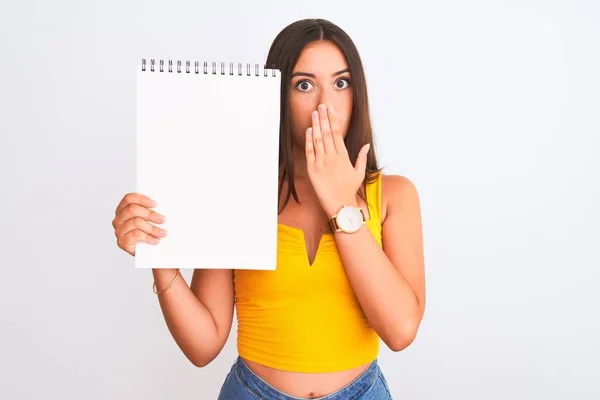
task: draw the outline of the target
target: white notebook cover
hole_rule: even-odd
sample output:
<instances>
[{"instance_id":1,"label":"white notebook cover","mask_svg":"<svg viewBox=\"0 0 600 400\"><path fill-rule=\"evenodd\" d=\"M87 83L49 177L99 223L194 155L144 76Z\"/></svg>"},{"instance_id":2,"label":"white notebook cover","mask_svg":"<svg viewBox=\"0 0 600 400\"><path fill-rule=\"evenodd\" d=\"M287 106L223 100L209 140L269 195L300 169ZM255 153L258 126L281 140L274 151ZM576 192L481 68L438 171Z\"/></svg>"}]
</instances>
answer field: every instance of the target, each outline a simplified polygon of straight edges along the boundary
<instances>
[{"instance_id":1,"label":"white notebook cover","mask_svg":"<svg viewBox=\"0 0 600 400\"><path fill-rule=\"evenodd\" d=\"M138 64L137 73L137 162L136 191L157 201L156 211L166 216L166 223L156 225L168 230L168 235L157 245L137 242L135 258L135 268L228 269L275 270L277 255L277 208L280 105L280 71L268 70L268 75L247 75L230 74L195 72L159 71L157 66L153 72L147 65L144 72Z\"/></svg>"}]
</instances>

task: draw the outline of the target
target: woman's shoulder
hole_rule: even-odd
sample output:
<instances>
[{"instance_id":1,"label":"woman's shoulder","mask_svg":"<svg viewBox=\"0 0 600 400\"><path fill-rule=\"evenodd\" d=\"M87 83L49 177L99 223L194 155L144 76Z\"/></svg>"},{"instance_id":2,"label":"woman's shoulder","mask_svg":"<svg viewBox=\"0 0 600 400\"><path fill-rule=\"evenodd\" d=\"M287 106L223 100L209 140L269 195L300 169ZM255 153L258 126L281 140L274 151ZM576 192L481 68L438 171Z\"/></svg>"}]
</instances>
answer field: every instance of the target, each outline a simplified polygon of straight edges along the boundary
<instances>
[{"instance_id":1,"label":"woman's shoulder","mask_svg":"<svg viewBox=\"0 0 600 400\"><path fill-rule=\"evenodd\" d=\"M412 199L418 198L418 193L415 183L409 178L407 176L394 174L386 174L381 171L381 193L382 215L382 223L384 222L387 216L395 207L398 208L403 204Z\"/></svg>"}]
</instances>

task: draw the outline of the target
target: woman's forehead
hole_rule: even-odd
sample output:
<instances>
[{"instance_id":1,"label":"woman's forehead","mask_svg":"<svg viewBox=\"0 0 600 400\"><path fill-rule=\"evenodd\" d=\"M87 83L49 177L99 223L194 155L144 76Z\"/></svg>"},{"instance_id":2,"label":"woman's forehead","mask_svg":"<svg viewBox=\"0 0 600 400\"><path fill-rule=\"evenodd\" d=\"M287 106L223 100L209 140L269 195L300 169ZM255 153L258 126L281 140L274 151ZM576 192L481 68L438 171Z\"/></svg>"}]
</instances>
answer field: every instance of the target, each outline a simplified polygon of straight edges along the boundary
<instances>
[{"instance_id":1,"label":"woman's forehead","mask_svg":"<svg viewBox=\"0 0 600 400\"><path fill-rule=\"evenodd\" d=\"M301 53L295 66L293 73L300 72L304 72L323 77L329 77L337 72L349 68L344 56L338 47L330 42L318 42L306 46Z\"/></svg>"}]
</instances>

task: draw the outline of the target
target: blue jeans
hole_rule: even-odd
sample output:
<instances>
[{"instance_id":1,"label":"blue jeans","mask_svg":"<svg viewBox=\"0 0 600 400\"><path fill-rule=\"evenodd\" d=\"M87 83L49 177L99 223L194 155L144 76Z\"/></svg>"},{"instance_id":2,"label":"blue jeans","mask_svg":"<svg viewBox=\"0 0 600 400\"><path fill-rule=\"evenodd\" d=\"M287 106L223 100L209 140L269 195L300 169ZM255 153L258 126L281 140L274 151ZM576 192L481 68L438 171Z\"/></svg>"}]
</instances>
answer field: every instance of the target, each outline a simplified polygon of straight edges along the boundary
<instances>
[{"instance_id":1,"label":"blue jeans","mask_svg":"<svg viewBox=\"0 0 600 400\"><path fill-rule=\"evenodd\" d=\"M295 397L287 395L271 386L254 373L244 362L239 356L232 367L226 378L219 395L218 400L299 400L304 398ZM349 384L330 394L323 397L317 398L323 400L381 400L392 399L385 379L381 370L376 359L365 371Z\"/></svg>"}]
</instances>

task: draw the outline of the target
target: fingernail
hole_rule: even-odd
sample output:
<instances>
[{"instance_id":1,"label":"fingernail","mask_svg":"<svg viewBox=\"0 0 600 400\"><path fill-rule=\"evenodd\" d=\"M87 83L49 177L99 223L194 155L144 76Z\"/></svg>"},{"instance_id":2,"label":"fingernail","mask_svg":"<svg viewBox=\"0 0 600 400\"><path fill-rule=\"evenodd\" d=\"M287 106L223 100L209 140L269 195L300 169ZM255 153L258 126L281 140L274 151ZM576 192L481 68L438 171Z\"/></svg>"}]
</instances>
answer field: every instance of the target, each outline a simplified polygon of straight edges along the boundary
<instances>
[{"instance_id":1,"label":"fingernail","mask_svg":"<svg viewBox=\"0 0 600 400\"><path fill-rule=\"evenodd\" d=\"M150 202L151 203L151 207L155 207L157 204L157 202L155 200L151 199Z\"/></svg>"},{"instance_id":2,"label":"fingernail","mask_svg":"<svg viewBox=\"0 0 600 400\"><path fill-rule=\"evenodd\" d=\"M312 133L312 127L309 127L306 132L308 134L306 135L311 135Z\"/></svg>"},{"instance_id":3,"label":"fingernail","mask_svg":"<svg viewBox=\"0 0 600 400\"><path fill-rule=\"evenodd\" d=\"M157 218L160 222L164 222L166 219L167 218L163 215L159 214L157 217Z\"/></svg>"},{"instance_id":4,"label":"fingernail","mask_svg":"<svg viewBox=\"0 0 600 400\"><path fill-rule=\"evenodd\" d=\"M318 111L313 111L312 116L316 118L317 116L318 118Z\"/></svg>"}]
</instances>

